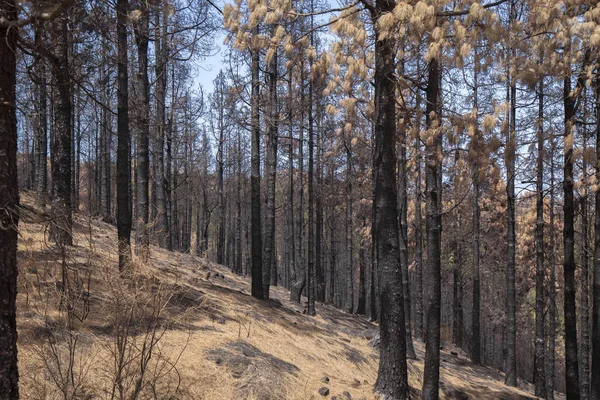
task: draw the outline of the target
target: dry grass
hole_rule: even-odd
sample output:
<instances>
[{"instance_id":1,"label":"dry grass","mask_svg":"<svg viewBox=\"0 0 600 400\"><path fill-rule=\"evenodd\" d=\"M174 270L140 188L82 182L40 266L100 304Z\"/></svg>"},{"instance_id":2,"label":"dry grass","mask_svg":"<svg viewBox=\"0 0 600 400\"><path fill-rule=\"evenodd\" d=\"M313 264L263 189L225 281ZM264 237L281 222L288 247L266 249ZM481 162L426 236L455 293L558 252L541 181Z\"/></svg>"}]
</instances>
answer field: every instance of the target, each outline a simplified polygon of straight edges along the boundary
<instances>
[{"instance_id":1,"label":"dry grass","mask_svg":"<svg viewBox=\"0 0 600 400\"><path fill-rule=\"evenodd\" d=\"M76 216L75 246L68 249L67 262L71 271L89 277L89 290L81 286L87 300L77 302L77 313L89 312L82 322L73 322L70 331L65 324L65 312L61 311L56 288L60 281L61 259L55 248L45 242L45 221L28 194L23 194L27 211L20 228L20 284L18 301L19 353L22 399L110 398L114 380L114 320L119 311L114 308L116 294L125 302L154 298L148 294L161 290L169 294L163 298L159 322L164 331L153 355L146 382L141 398L202 399L317 399L319 387L328 386L331 396L349 391L354 399L374 399L373 388L376 379L378 362L377 352L370 348L363 332L376 328L362 317L348 315L328 306L317 304L318 315L314 317L303 316L301 306L288 301L288 292L281 288L271 288L273 300L261 303L249 296L249 279L231 274L227 269L191 255L171 253L152 247L150 265L135 265L135 284L123 284L117 273L116 233L114 227L99 221ZM462 357L455 357L444 351L442 364L443 398L456 398L458 392L464 392L474 399L532 399L531 388L514 389L503 386L501 374L490 369L472 366ZM76 395L64 396L53 382L56 365L48 365L48 342L56 343L62 361L69 355L68 338L73 336L74 331L78 341L73 360L73 385L78 387ZM413 388L421 387L423 347L417 342L418 361L410 361L410 383ZM132 324L132 336L142 344L144 320ZM319 381L324 376L330 377L328 385ZM215 277L216 272L223 274L225 278Z\"/></svg>"}]
</instances>

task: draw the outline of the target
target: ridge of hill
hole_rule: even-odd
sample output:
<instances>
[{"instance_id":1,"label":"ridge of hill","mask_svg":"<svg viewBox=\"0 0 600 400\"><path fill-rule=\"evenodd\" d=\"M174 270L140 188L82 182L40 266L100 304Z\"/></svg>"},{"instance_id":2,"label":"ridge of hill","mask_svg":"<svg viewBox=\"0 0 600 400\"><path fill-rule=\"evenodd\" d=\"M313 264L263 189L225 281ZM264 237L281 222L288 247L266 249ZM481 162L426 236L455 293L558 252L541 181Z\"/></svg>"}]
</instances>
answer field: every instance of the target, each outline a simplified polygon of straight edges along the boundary
<instances>
[{"instance_id":1,"label":"ridge of hill","mask_svg":"<svg viewBox=\"0 0 600 400\"><path fill-rule=\"evenodd\" d=\"M378 328L362 316L347 314L330 306L317 303L317 317L302 315L302 305L289 302L289 292L280 286L271 288L271 301L258 301L250 297L250 279L230 273L227 268L189 254L174 253L152 246L150 261L144 264L135 261L131 273L121 278L117 271L116 229L105 222L78 214L74 219L74 246L62 250L45 240L49 219L46 210L39 209L28 192L22 195L22 219L20 223L18 316L21 395L23 399L94 399L117 398L198 399L377 399L372 390L377 376L378 352L367 344ZM534 399L532 385L524 384L518 389L503 385L503 374L490 368L471 364L463 352L447 348L442 350L441 399ZM422 382L424 345L415 341L418 360L409 360L409 379L413 397L417 398Z\"/></svg>"}]
</instances>

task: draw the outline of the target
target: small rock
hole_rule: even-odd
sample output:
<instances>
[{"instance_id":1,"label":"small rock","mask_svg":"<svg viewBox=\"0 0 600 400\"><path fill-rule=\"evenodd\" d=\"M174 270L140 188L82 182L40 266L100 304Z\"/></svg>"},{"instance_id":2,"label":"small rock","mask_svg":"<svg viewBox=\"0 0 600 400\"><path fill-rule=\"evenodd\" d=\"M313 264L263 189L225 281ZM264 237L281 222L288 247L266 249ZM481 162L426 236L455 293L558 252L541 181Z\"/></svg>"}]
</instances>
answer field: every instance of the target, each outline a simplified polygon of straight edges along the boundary
<instances>
[{"instance_id":1,"label":"small rock","mask_svg":"<svg viewBox=\"0 0 600 400\"><path fill-rule=\"evenodd\" d=\"M321 388L320 388L318 392L319 392L320 395L324 397L329 395L329 389L327 387L323 387Z\"/></svg>"},{"instance_id":2,"label":"small rock","mask_svg":"<svg viewBox=\"0 0 600 400\"><path fill-rule=\"evenodd\" d=\"M379 348L380 344L380 335L379 330L374 337L368 342L368 345L373 348Z\"/></svg>"},{"instance_id":3,"label":"small rock","mask_svg":"<svg viewBox=\"0 0 600 400\"><path fill-rule=\"evenodd\" d=\"M338 400L337 396L333 395L335 396L332 396L330 400Z\"/></svg>"},{"instance_id":4,"label":"small rock","mask_svg":"<svg viewBox=\"0 0 600 400\"><path fill-rule=\"evenodd\" d=\"M354 379L353 380L351 384L352 387L356 388L360 386L361 382L357 379L356 378Z\"/></svg>"},{"instance_id":5,"label":"small rock","mask_svg":"<svg viewBox=\"0 0 600 400\"><path fill-rule=\"evenodd\" d=\"M319 380L323 383L328 384L330 381L329 377L325 376L324 376Z\"/></svg>"},{"instance_id":6,"label":"small rock","mask_svg":"<svg viewBox=\"0 0 600 400\"><path fill-rule=\"evenodd\" d=\"M344 391L343 394L346 398L348 400L352 400L352 396L351 395L348 391Z\"/></svg>"}]
</instances>

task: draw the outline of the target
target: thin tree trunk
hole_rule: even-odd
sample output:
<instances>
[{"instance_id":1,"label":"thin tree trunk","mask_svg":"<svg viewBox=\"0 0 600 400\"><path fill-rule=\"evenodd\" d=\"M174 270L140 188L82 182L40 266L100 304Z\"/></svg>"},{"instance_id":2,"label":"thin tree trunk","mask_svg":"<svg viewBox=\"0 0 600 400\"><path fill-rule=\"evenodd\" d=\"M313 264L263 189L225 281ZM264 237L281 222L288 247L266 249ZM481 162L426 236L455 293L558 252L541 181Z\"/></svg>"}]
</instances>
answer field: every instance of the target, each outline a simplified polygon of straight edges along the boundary
<instances>
[{"instance_id":1,"label":"thin tree trunk","mask_svg":"<svg viewBox=\"0 0 600 400\"><path fill-rule=\"evenodd\" d=\"M263 269L262 244L261 210L260 171L260 134L259 111L259 50L254 47L251 51L251 66L252 82L251 105L251 134L252 138L251 151L251 222L252 282L252 296L261 300L265 299L263 284L262 267ZM258 26L254 31L254 36L258 36Z\"/></svg>"},{"instance_id":2,"label":"thin tree trunk","mask_svg":"<svg viewBox=\"0 0 600 400\"><path fill-rule=\"evenodd\" d=\"M440 183L441 175L441 134L435 131L433 143L427 147L426 170L426 235L427 259L424 274L427 278L425 294L425 314L426 348L422 396L424 400L438 399L439 395L440 342L441 314L441 187ZM441 124L440 115L440 92L441 70L438 59L434 59L429 62L429 73L427 91L426 121L428 130L437 128Z\"/></svg>"},{"instance_id":3,"label":"thin tree trunk","mask_svg":"<svg viewBox=\"0 0 600 400\"><path fill-rule=\"evenodd\" d=\"M149 16L146 2L141 1L141 9L142 13L135 30L135 34L138 51L138 72L137 76L138 94L137 159L136 202L136 252L143 262L147 262L149 257L149 179L149 92L148 69Z\"/></svg>"},{"instance_id":4,"label":"thin tree trunk","mask_svg":"<svg viewBox=\"0 0 600 400\"><path fill-rule=\"evenodd\" d=\"M117 0L116 6L117 20L118 70L118 80L117 135L118 139L117 150L117 224L118 236L119 270L122 272L129 268L131 257L130 238L132 221L130 195L130 146L128 93L128 81L127 28L128 0Z\"/></svg>"},{"instance_id":5,"label":"thin tree trunk","mask_svg":"<svg viewBox=\"0 0 600 400\"><path fill-rule=\"evenodd\" d=\"M44 59L39 59L37 67L37 76L40 81L36 89L38 111L36 130L36 159L35 171L36 175L35 180L36 184L37 200L41 205L45 205L47 193L47 138L48 134L47 123L47 97L46 74L46 65ZM36 42L41 44L41 38L42 32L40 26L36 30Z\"/></svg>"},{"instance_id":6,"label":"thin tree trunk","mask_svg":"<svg viewBox=\"0 0 600 400\"><path fill-rule=\"evenodd\" d=\"M555 364L556 326L557 325L556 314L556 274L555 270L556 266L555 245L555 218L554 209L555 205L554 194L554 164L555 142L552 136L550 136L550 187L549 194L550 198L549 205L549 232L550 234L548 248L548 261L550 265L549 296L548 327L548 346L546 363L547 365L546 377L547 387L547 400L554 400Z\"/></svg>"},{"instance_id":7,"label":"thin tree trunk","mask_svg":"<svg viewBox=\"0 0 600 400\"><path fill-rule=\"evenodd\" d=\"M580 399L579 373L577 343L577 326L575 276L574 228L573 169L573 142L574 136L573 127L575 112L575 100L571 93L571 79L568 75L563 81L564 111L564 136L565 146L563 171L564 175L563 184L564 196L563 213L564 217L563 234L563 244L564 258L563 262L564 278L564 307L565 329L565 358L566 388L567 400L576 400Z\"/></svg>"},{"instance_id":8,"label":"thin tree trunk","mask_svg":"<svg viewBox=\"0 0 600 400\"><path fill-rule=\"evenodd\" d=\"M273 272L273 266L276 266L275 253L275 236L276 232L275 219L276 173L277 163L278 117L277 90L277 50L268 62L268 83L269 109L267 139L266 161L265 166L266 194L264 260L263 277L263 289L265 298L269 298L270 284L277 285L277 277L276 268ZM272 34L276 28L274 25Z\"/></svg>"},{"instance_id":9,"label":"thin tree trunk","mask_svg":"<svg viewBox=\"0 0 600 400\"><path fill-rule=\"evenodd\" d=\"M471 345L471 362L474 364L481 364L481 340L480 307L481 292L480 283L480 241L481 237L480 226L480 216L479 199L480 187L479 176L480 172L479 159L477 158L473 160L472 169L472 183L473 187L472 202L472 296ZM481 151L480 146L480 136L478 120L478 89L479 55L475 46L474 56L473 107L475 111L474 119L475 129L475 135L469 145L476 155Z\"/></svg>"},{"instance_id":10,"label":"thin tree trunk","mask_svg":"<svg viewBox=\"0 0 600 400\"><path fill-rule=\"evenodd\" d=\"M155 98L156 96L156 127L157 131L154 155L156 158L157 169L155 178L157 191L156 195L157 205L157 213L158 217L157 224L158 238L160 247L168 249L172 249L171 243L169 221L167 211L168 206L167 191L167 181L164 156L166 123L165 111L166 107L167 67L167 56L168 52L167 39L167 34L168 12L163 0L159 0L155 14L155 45L156 65L155 69L156 79Z\"/></svg>"},{"instance_id":11,"label":"thin tree trunk","mask_svg":"<svg viewBox=\"0 0 600 400\"><path fill-rule=\"evenodd\" d=\"M52 146L52 162L53 207L54 221L49 234L55 242L63 246L72 244L72 208L71 163L72 141L71 125L72 119L72 108L71 85L68 61L69 48L68 18L65 13L54 21L55 49L56 57L53 64L53 69L57 90L55 104L55 137Z\"/></svg>"},{"instance_id":12,"label":"thin tree trunk","mask_svg":"<svg viewBox=\"0 0 600 400\"><path fill-rule=\"evenodd\" d=\"M346 258L346 272L345 277L346 289L346 293L344 305L344 312L353 313L354 299L353 293L354 285L353 242L353 227L352 188L352 171L353 167L352 162L352 151L350 143L345 143L346 153L346 218L345 222Z\"/></svg>"},{"instance_id":13,"label":"thin tree trunk","mask_svg":"<svg viewBox=\"0 0 600 400\"><path fill-rule=\"evenodd\" d=\"M543 184L544 164L544 137L543 120L544 116L543 112L544 102L544 84L543 77L539 84L538 103L538 117L537 146L538 146L536 180L536 282L536 312L535 335L535 350L534 375L535 393L537 397L546 398L545 361L545 335L544 331L545 325L545 311L544 286L545 276L544 253L544 188Z\"/></svg>"},{"instance_id":14,"label":"thin tree trunk","mask_svg":"<svg viewBox=\"0 0 600 400\"><path fill-rule=\"evenodd\" d=\"M411 359L416 359L416 355L412 338L411 313L411 303L408 265L409 261L408 250L408 198L407 189L408 185L407 160L407 134L404 122L398 123L399 137L398 181L398 192L399 232L400 259L403 289L404 309L406 337L407 357Z\"/></svg>"},{"instance_id":15,"label":"thin tree trunk","mask_svg":"<svg viewBox=\"0 0 600 400\"><path fill-rule=\"evenodd\" d=\"M303 198L304 188L303 184L304 164L304 112L305 100L304 91L303 87L304 83L304 68L301 62L300 65L300 112L298 150L298 165L297 169L298 173L297 187L298 199L296 207L296 230L297 234L296 245L296 264L295 268L296 274L296 279L292 284L290 296L292 300L299 303L301 300L301 296L306 284L306 277L304 261L304 219Z\"/></svg>"},{"instance_id":16,"label":"thin tree trunk","mask_svg":"<svg viewBox=\"0 0 600 400\"><path fill-rule=\"evenodd\" d=\"M415 288L414 292L415 321L414 332L416 338L423 339L423 257L422 234L422 203L421 180L421 159L420 132L415 139L414 147L415 157L415 250ZM416 124L418 129L420 129L420 98L418 93L417 106L417 120Z\"/></svg>"},{"instance_id":17,"label":"thin tree trunk","mask_svg":"<svg viewBox=\"0 0 600 400\"><path fill-rule=\"evenodd\" d=\"M594 242L593 286L592 341L592 362L590 388L591 398L596 399L600 398L600 191L596 189L595 196L595 214L594 227L595 231ZM600 179L600 77L596 77L595 84L595 90L596 102L595 106L596 120L596 177Z\"/></svg>"},{"instance_id":18,"label":"thin tree trunk","mask_svg":"<svg viewBox=\"0 0 600 400\"><path fill-rule=\"evenodd\" d=\"M513 77L509 77L510 85L508 96L510 97L510 122L508 130L505 154L507 177L507 184L506 188L507 198L507 257L506 280L507 289L506 310L507 319L505 341L506 348L505 367L505 384L509 386L517 386L516 357L516 285L515 281L516 267L515 260L516 256L515 215L515 169L516 147L516 84Z\"/></svg>"}]
</instances>

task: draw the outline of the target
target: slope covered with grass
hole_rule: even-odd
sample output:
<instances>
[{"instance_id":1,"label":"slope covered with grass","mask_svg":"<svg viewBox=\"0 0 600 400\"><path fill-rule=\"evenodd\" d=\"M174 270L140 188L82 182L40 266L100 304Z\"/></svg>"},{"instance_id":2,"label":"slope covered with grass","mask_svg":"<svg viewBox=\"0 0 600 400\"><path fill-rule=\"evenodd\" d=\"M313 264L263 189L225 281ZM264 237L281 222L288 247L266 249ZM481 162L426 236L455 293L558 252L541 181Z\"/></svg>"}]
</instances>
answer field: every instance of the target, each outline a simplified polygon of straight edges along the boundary
<instances>
[{"instance_id":1,"label":"slope covered with grass","mask_svg":"<svg viewBox=\"0 0 600 400\"><path fill-rule=\"evenodd\" d=\"M94 399L117 398L202 399L306 399L330 398L374 399L373 388L377 374L378 352L367 344L377 327L360 316L349 315L329 306L317 304L317 317L302 315L302 306L288 301L289 293L283 288L273 288L271 301L257 301L250 297L250 279L232 274L228 269L192 255L172 253L153 246L149 263L135 262L131 272L124 277L117 273L116 229L107 223L80 215L75 218L73 247L61 249L46 241L48 222L46 211L35 205L30 195L23 193L23 218L20 225L18 318L21 389L23 399ZM442 350L442 398L499 399L509 400L534 398L530 386L515 389L503 385L503 376L493 369L471 365L464 354ZM421 386L424 347L416 342L418 360L409 361L410 382L416 397Z\"/></svg>"}]
</instances>

